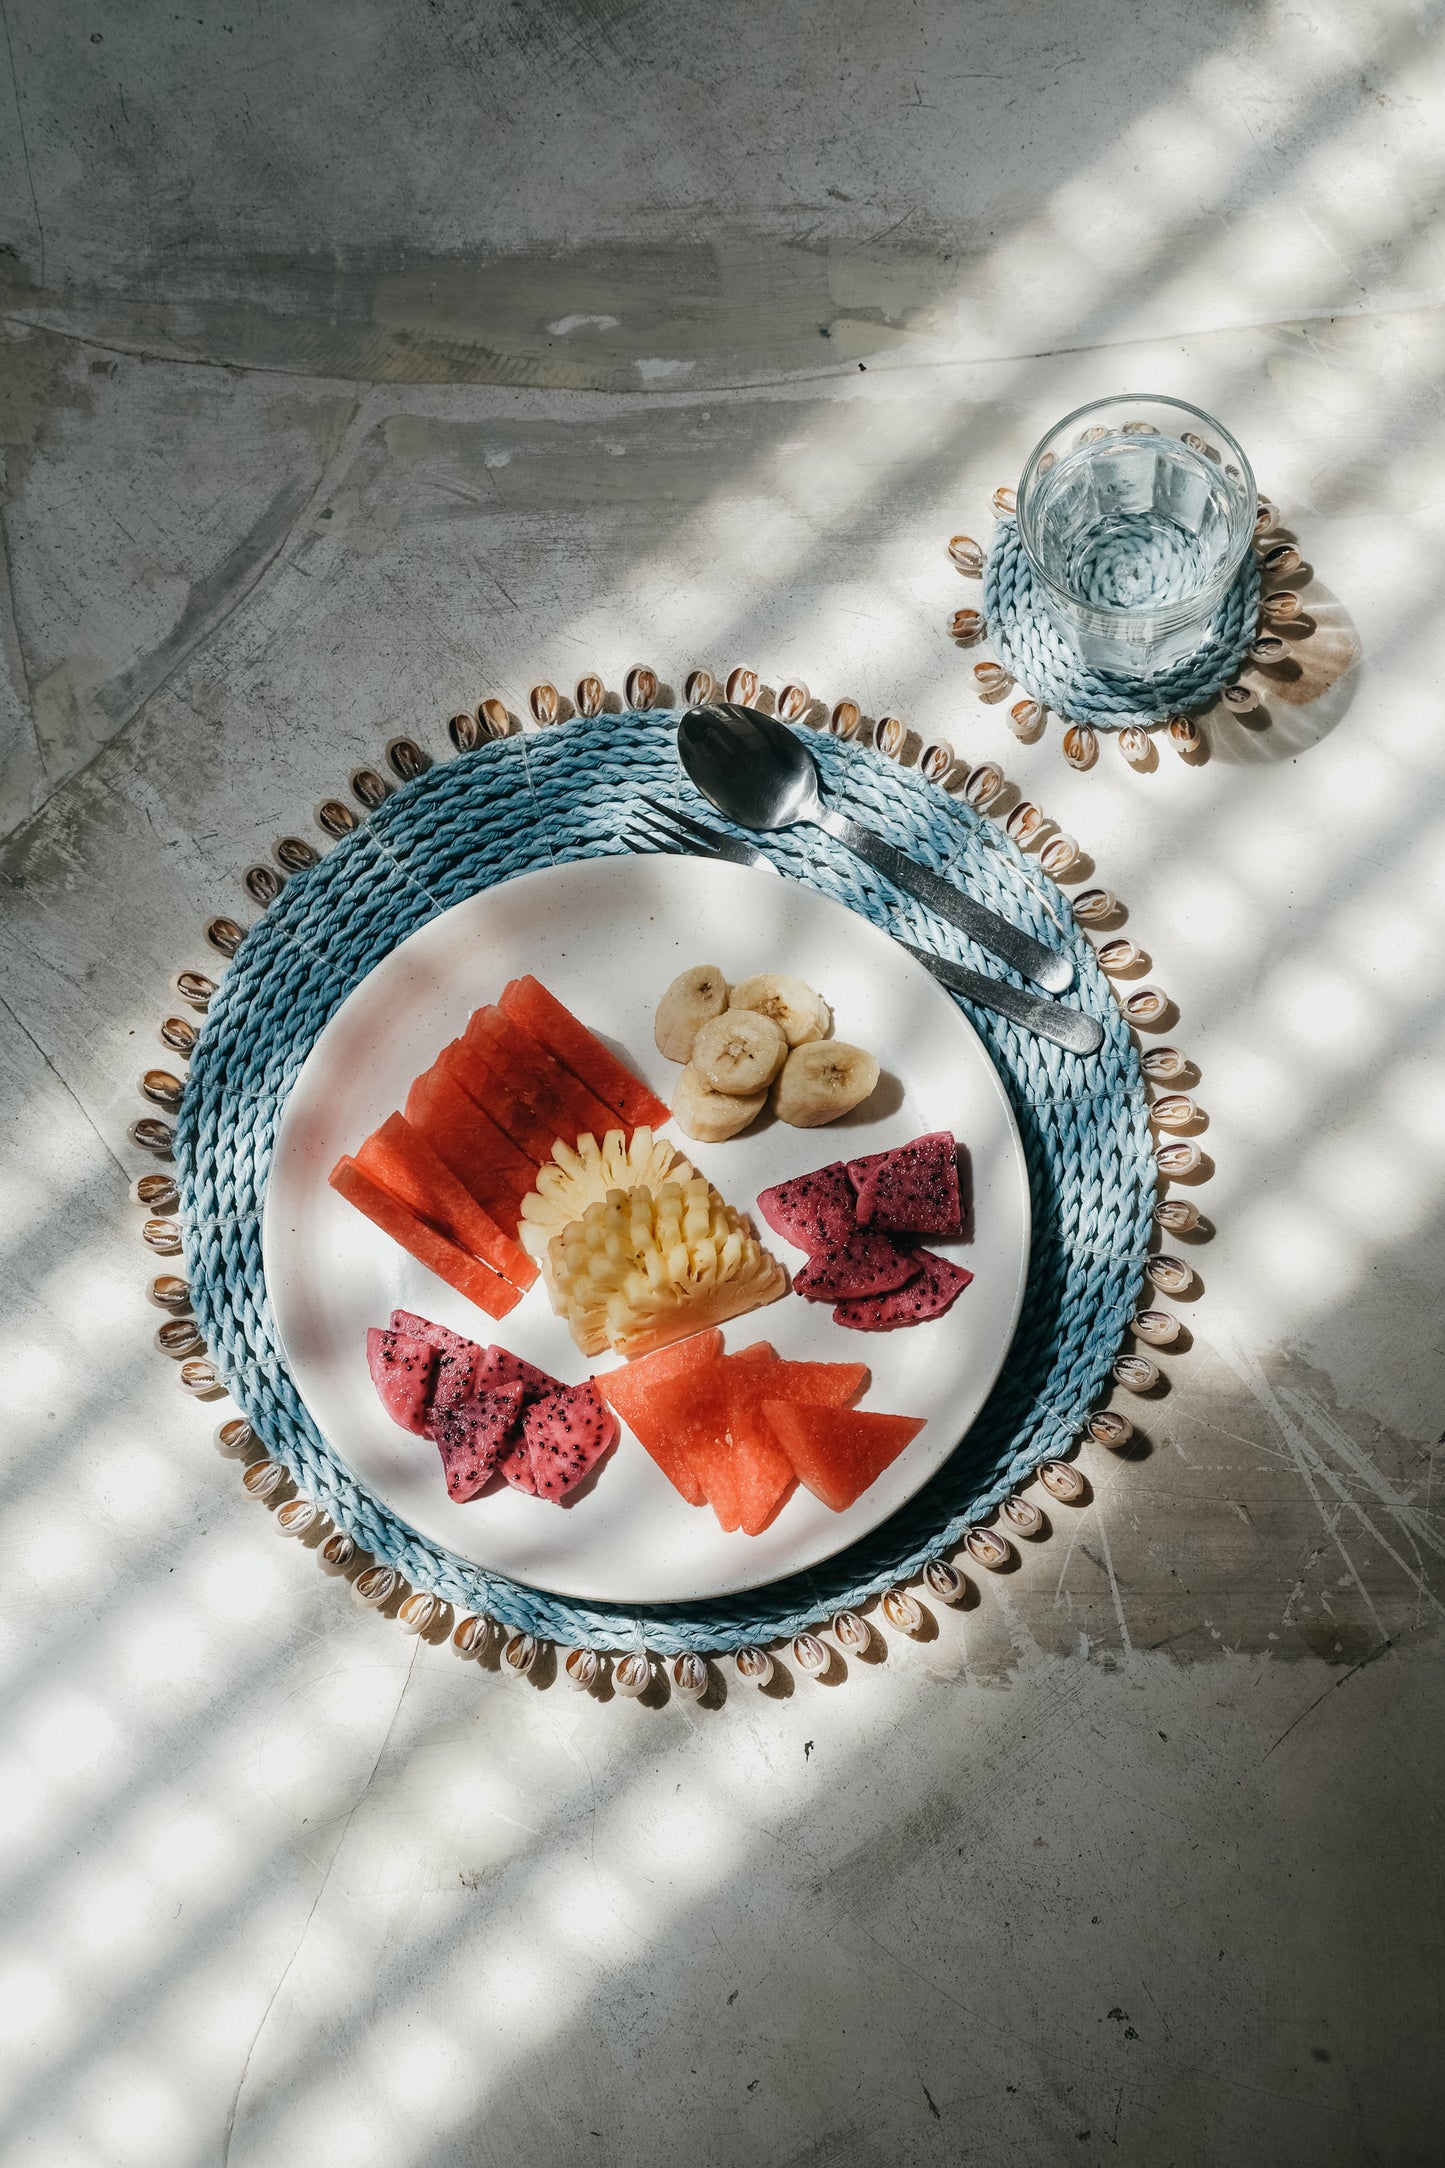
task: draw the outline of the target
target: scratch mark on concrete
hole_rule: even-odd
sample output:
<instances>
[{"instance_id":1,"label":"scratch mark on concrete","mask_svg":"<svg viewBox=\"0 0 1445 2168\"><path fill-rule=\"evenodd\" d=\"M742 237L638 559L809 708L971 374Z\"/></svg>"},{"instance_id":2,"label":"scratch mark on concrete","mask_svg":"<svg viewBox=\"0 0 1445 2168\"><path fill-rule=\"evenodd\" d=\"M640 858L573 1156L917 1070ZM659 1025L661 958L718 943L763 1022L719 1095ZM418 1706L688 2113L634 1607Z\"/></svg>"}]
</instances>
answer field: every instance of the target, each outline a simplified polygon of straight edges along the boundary
<instances>
[{"instance_id":1,"label":"scratch mark on concrete","mask_svg":"<svg viewBox=\"0 0 1445 2168\"><path fill-rule=\"evenodd\" d=\"M1443 1613L1445 1606L1369 1517L1362 1505L1348 1493L1342 1480L1303 1431L1270 1385L1259 1363L1240 1346L1221 1339L1216 1342L1218 1352L1250 1390L1258 1404L1272 1420L1329 1537L1383 1641L1390 1638L1338 1526L1341 1513L1350 1512L1373 1541L1387 1554L1421 1596ZM1379 1503L1397 1517L1411 1510L1391 1489L1379 1471L1345 1439L1345 1458ZM1322 1487L1334 1495L1333 1511L1322 1494ZM1316 1408L1310 1416L1322 1428L1324 1420ZM1338 1432L1330 1441L1338 1446L1344 1435Z\"/></svg>"},{"instance_id":2,"label":"scratch mark on concrete","mask_svg":"<svg viewBox=\"0 0 1445 2168\"><path fill-rule=\"evenodd\" d=\"M228 2110L224 2132L221 2168L227 2168L240 2099L257 2047L278 1998L297 1961L338 1860L354 1816L367 1797L395 1729L404 1697L416 1664L421 1642L419 1636L414 1643L390 1719L371 1767L341 1825L336 1842L294 1946L268 1998L246 2052Z\"/></svg>"},{"instance_id":3,"label":"scratch mark on concrete","mask_svg":"<svg viewBox=\"0 0 1445 2168\"><path fill-rule=\"evenodd\" d=\"M299 525L321 498L351 438L363 402L354 400L330 456L324 460L314 483L288 483L243 538L212 571L197 581L173 630L156 649L101 688L96 704L116 725L86 761L58 778L40 803L12 833L13 848L23 851L27 835L57 791L86 774L188 662L205 649L259 587L284 554Z\"/></svg>"},{"instance_id":4,"label":"scratch mark on concrete","mask_svg":"<svg viewBox=\"0 0 1445 2168\"><path fill-rule=\"evenodd\" d=\"M3 24L18 131L38 244L38 284L43 290L46 280L45 240L35 187L19 92L6 0L0 0L0 20Z\"/></svg>"},{"instance_id":5,"label":"scratch mark on concrete","mask_svg":"<svg viewBox=\"0 0 1445 2168\"><path fill-rule=\"evenodd\" d=\"M130 1179L129 1171L112 1148L81 1101L44 1048L7 1002L0 998L0 1008L13 1023L16 1029L34 1050L81 1116L127 1184Z\"/></svg>"},{"instance_id":6,"label":"scratch mark on concrete","mask_svg":"<svg viewBox=\"0 0 1445 2168\"><path fill-rule=\"evenodd\" d=\"M1125 1616L1109 1544L1102 1496L1096 1496L1094 1516L1118 1625L1125 1651L1132 1653L1133 1644Z\"/></svg>"},{"instance_id":7,"label":"scratch mark on concrete","mask_svg":"<svg viewBox=\"0 0 1445 2168\"><path fill-rule=\"evenodd\" d=\"M1393 1643L1387 1638L1382 1644L1332 1681L1308 1703L1272 1743L1260 1760L1260 1767L1307 1717L1332 1693L1336 1691L1362 1670L1392 1649Z\"/></svg>"}]
</instances>

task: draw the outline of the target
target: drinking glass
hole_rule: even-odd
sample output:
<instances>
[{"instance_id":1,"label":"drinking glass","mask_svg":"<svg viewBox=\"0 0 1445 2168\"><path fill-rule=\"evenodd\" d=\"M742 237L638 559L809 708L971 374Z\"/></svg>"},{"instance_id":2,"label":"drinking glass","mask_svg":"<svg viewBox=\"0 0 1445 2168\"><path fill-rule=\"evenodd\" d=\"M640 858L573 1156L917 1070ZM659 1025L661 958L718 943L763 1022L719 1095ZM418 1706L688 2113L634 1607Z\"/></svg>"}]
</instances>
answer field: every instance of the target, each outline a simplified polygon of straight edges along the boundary
<instances>
[{"instance_id":1,"label":"drinking glass","mask_svg":"<svg viewBox=\"0 0 1445 2168\"><path fill-rule=\"evenodd\" d=\"M1254 534L1257 499L1253 474L1243 450L1215 419L1181 400L1141 393L1097 400L1068 415L1043 438L1028 461L1017 495L1018 538L1052 621L1088 667L1100 671L1149 679L1203 647L1215 611L1241 566Z\"/></svg>"}]
</instances>

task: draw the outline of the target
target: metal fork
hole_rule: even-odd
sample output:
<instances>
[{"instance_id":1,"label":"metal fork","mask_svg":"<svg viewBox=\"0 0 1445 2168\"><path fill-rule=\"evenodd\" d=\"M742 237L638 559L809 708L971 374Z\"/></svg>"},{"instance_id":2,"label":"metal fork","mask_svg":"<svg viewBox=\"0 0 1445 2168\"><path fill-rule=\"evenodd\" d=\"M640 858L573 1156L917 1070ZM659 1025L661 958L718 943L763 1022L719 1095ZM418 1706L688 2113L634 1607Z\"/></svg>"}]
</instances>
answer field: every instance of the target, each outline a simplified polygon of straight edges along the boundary
<instances>
[{"instance_id":1,"label":"metal fork","mask_svg":"<svg viewBox=\"0 0 1445 2168\"><path fill-rule=\"evenodd\" d=\"M1077 1008L1020 990L900 940L897 944L925 966L940 983L977 1005L1002 1015L1022 1028L1079 1055L1094 1054L1103 1043L1103 1025ZM762 849L716 830L677 808L639 794L648 812L634 816L631 825L637 835L655 848L677 854L724 860L777 873L781 871Z\"/></svg>"}]
</instances>

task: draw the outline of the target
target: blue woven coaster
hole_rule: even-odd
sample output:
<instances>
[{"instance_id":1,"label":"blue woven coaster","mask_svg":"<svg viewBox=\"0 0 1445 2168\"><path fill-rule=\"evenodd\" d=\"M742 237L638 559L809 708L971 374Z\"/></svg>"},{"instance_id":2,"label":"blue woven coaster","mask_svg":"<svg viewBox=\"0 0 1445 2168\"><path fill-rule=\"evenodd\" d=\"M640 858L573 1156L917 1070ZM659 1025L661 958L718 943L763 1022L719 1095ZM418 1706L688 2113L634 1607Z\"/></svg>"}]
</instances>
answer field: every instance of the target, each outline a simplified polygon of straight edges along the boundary
<instances>
[{"instance_id":1,"label":"blue woven coaster","mask_svg":"<svg viewBox=\"0 0 1445 2168\"><path fill-rule=\"evenodd\" d=\"M1237 675L1257 629L1261 569L1252 551L1217 609L1200 649L1155 678L1144 678L1090 671L1064 640L1047 611L1019 538L1017 520L1000 518L984 567L984 612L988 637L1002 666L1031 697L1065 719L1091 723L1096 729L1116 730L1135 723L1148 724L1178 714L1191 714L1209 705Z\"/></svg>"},{"instance_id":2,"label":"blue woven coaster","mask_svg":"<svg viewBox=\"0 0 1445 2168\"><path fill-rule=\"evenodd\" d=\"M1060 894L987 818L868 749L810 736L830 798L1030 932L1065 945L1079 969L1079 1003L1105 1025L1103 1050L1085 1062L961 1001L994 1057L1017 1114L1032 1187L1034 1245L1020 1328L999 1383L963 1445L917 1497L864 1541L809 1573L715 1602L624 1609L554 1597L480 1570L420 1536L367 1492L319 1433L280 1355L261 1258L261 1206L281 1113L308 1051L347 993L409 933L469 895L523 872L581 857L626 851L639 792L663 792L716 820L684 778L675 754L676 715L655 712L577 722L482 747L409 783L311 870L295 877L241 945L214 999L193 1056L176 1132L184 1248L196 1319L229 1390L268 1451L345 1531L414 1584L506 1626L580 1647L719 1652L791 1634L917 1574L1042 1463L1068 1449L1103 1386L1140 1288L1157 1180L1140 1062L1107 981ZM903 937L984 971L998 965L820 831L800 829L767 839L781 870Z\"/></svg>"}]
</instances>

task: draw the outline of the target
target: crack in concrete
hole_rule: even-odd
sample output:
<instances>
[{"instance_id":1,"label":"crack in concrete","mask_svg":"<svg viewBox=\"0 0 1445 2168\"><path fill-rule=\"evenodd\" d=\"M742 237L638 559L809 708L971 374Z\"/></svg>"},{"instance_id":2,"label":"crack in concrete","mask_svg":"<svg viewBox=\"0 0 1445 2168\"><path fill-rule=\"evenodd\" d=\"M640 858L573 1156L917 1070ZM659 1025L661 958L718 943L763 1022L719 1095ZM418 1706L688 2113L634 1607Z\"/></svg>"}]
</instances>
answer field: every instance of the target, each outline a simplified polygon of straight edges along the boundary
<instances>
[{"instance_id":1,"label":"crack in concrete","mask_svg":"<svg viewBox=\"0 0 1445 2168\"><path fill-rule=\"evenodd\" d=\"M1251 334L1283 334L1305 327L1363 318L1382 324L1441 314L1445 300L1409 297L1390 303L1321 304L1283 318L1251 318L1208 326L1183 325L1140 332L1114 340L1098 339L1003 352L953 350L931 357L901 355L879 348L867 365L875 373L917 373L964 369L1007 368L1095 353L1125 353L1182 339L1201 340ZM251 358L243 361L183 350L106 339L56 323L51 312L2 310L0 324L47 335L121 358L224 371L228 375L272 376L358 388L443 388L449 385L518 387L515 357L498 355L495 373L401 376L389 371L366 376L343 366L309 368ZM764 371L740 378L699 380L685 385L650 384L639 388L601 383L534 384L521 380L523 388L571 397L590 396L647 406L701 404L714 397L853 380L858 370L857 357L819 369Z\"/></svg>"},{"instance_id":2,"label":"crack in concrete","mask_svg":"<svg viewBox=\"0 0 1445 2168\"><path fill-rule=\"evenodd\" d=\"M45 1049L6 1001L0 996L0 1008L31 1047L71 1101L127 1184L131 1178L130 1172L113 1149L82 1102Z\"/></svg>"},{"instance_id":3,"label":"crack in concrete","mask_svg":"<svg viewBox=\"0 0 1445 2168\"><path fill-rule=\"evenodd\" d=\"M205 651L283 559L292 538L323 497L352 440L364 400L355 398L313 484L289 483L214 570L196 582L176 624L159 646L103 689L98 704L115 719L115 726L81 765L58 779L31 812L9 832L0 871L26 846L30 832L58 794L89 773L188 664Z\"/></svg>"},{"instance_id":4,"label":"crack in concrete","mask_svg":"<svg viewBox=\"0 0 1445 2168\"><path fill-rule=\"evenodd\" d=\"M239 2103L254 2056L273 2009L299 1957L342 1850L354 1816L366 1800L395 1729L408 1685L412 1678L421 1644L419 1636L413 1643L411 1654L390 1718L367 1777L345 1815L334 1846L295 1943L267 1999L247 2049L227 2113L220 2168L228 2168Z\"/></svg>"},{"instance_id":5,"label":"crack in concrete","mask_svg":"<svg viewBox=\"0 0 1445 2168\"><path fill-rule=\"evenodd\" d=\"M45 285L45 240L35 187L18 85L6 0L0 0L0 23L3 27L19 138L38 243L38 280L41 287Z\"/></svg>"},{"instance_id":6,"label":"crack in concrete","mask_svg":"<svg viewBox=\"0 0 1445 2168\"><path fill-rule=\"evenodd\" d=\"M1359 1660L1340 1676L1332 1681L1300 1711L1272 1743L1260 1760L1260 1767L1309 1715L1332 1693L1336 1691L1362 1670L1392 1650L1394 1645L1388 1637L1380 1646Z\"/></svg>"}]
</instances>

